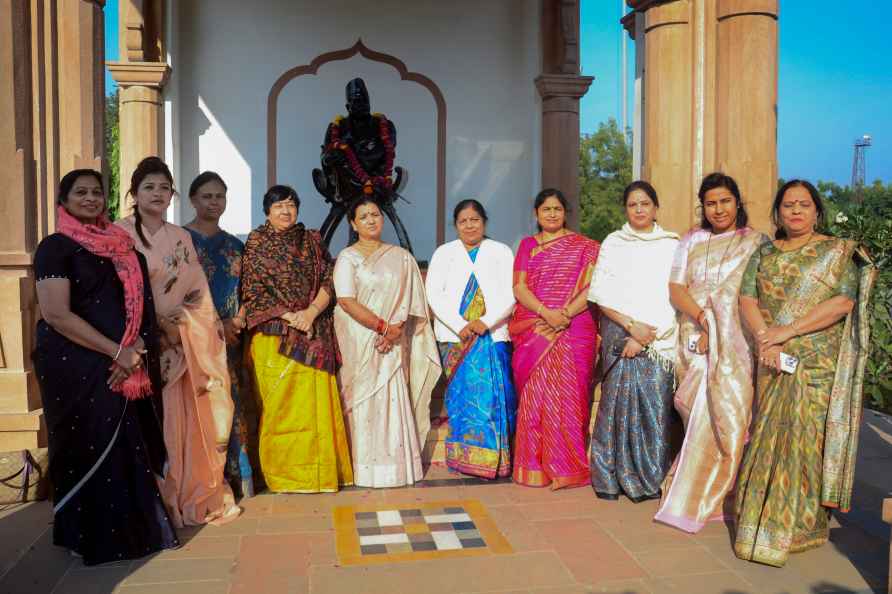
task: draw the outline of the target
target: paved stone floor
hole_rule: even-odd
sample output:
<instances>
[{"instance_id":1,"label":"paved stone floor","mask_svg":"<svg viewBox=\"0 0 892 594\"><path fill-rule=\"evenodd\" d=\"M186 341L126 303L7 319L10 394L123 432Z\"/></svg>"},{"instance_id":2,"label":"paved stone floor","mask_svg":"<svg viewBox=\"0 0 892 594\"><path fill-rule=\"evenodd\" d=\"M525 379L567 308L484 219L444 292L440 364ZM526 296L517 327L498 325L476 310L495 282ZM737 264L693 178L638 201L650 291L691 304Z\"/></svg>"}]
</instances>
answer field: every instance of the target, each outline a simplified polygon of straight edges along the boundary
<instances>
[{"instance_id":1,"label":"paved stone floor","mask_svg":"<svg viewBox=\"0 0 892 594\"><path fill-rule=\"evenodd\" d=\"M474 484L435 466L428 470L427 481L416 487L378 491L355 489L324 495L261 495L243 502L245 513L239 520L223 527L204 527L182 531L183 548L136 561L88 569L51 543L51 512L47 502L6 508L0 515L0 592L20 594L251 594L412 593L437 594L499 592L503 594L580 594L592 592L640 593L811 594L885 592L888 575L889 531L880 521L880 502L892 489L892 420L867 412L862 433L855 511L834 520L829 545L793 557L785 568L779 569L738 561L731 552L729 528L721 523L711 524L695 537L651 522L656 503L607 502L596 499L588 488L554 492L509 484ZM478 500L512 547L511 553L366 565L339 566L331 511L336 506L399 505L454 500Z\"/></svg>"}]
</instances>

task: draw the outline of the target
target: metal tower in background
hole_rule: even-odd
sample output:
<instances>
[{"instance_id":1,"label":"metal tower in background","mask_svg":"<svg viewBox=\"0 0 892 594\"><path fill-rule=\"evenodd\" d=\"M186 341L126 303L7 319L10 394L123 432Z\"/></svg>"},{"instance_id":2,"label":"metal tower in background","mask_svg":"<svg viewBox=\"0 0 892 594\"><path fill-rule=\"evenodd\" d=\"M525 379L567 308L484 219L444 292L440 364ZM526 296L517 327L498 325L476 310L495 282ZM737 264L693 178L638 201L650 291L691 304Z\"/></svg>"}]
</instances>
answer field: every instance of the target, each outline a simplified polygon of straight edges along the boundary
<instances>
[{"instance_id":1,"label":"metal tower in background","mask_svg":"<svg viewBox=\"0 0 892 594\"><path fill-rule=\"evenodd\" d=\"M866 170L866 149L872 145L872 136L864 134L861 138L856 139L854 143L854 152L852 172L851 187L854 192L858 195L865 184Z\"/></svg>"}]
</instances>

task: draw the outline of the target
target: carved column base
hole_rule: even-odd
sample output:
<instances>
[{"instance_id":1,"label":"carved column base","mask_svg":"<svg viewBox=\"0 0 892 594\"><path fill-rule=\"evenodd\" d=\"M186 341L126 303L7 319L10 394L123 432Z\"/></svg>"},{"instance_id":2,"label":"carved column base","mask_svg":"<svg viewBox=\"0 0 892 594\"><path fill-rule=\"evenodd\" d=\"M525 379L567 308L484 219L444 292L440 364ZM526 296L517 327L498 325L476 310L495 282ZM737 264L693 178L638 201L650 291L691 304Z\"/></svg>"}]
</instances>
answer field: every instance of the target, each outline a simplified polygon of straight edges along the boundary
<instances>
[{"instance_id":1,"label":"carved column base","mask_svg":"<svg viewBox=\"0 0 892 594\"><path fill-rule=\"evenodd\" d=\"M542 99L542 186L560 189L571 203L571 210L567 218L568 228L579 230L579 194L578 171L579 149L579 100L587 91L594 79L593 77L570 74L544 74L535 79L535 83Z\"/></svg>"}]
</instances>

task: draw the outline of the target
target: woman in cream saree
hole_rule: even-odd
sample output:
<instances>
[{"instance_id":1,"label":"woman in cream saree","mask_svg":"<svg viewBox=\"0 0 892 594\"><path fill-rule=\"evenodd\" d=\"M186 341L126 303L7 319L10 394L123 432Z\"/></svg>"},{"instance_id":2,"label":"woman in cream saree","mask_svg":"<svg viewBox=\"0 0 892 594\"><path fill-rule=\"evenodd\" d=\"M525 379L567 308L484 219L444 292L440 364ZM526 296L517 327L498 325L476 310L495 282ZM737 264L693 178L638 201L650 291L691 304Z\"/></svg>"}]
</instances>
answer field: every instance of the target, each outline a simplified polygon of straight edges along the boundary
<instances>
[{"instance_id":1,"label":"woman in cream saree","mask_svg":"<svg viewBox=\"0 0 892 594\"><path fill-rule=\"evenodd\" d=\"M753 395L752 371L753 361L750 343L741 326L737 303L740 285L750 257L766 237L746 226L747 219L736 183L730 177L717 173L706 177L701 185L700 196L704 217L700 227L686 233L678 246L670 277L670 294L674 307L681 310L676 365L677 388L673 402L686 427L683 445L662 485L663 496L655 520L692 533L698 532L708 520L723 519L725 498L731 492L746 440L751 414Z\"/></svg>"},{"instance_id":2,"label":"woman in cream saree","mask_svg":"<svg viewBox=\"0 0 892 594\"><path fill-rule=\"evenodd\" d=\"M339 254L334 270L334 287L338 300L334 322L342 359L339 380L351 444L355 485L370 487L392 487L415 483L423 477L421 454L430 428L430 397L441 371L439 355L431 326L421 276L414 258L405 249L379 241L382 225L380 210L374 202L361 200L350 209L349 218L360 239Z\"/></svg>"},{"instance_id":3,"label":"woman in cream saree","mask_svg":"<svg viewBox=\"0 0 892 594\"><path fill-rule=\"evenodd\" d=\"M172 194L172 178L166 165L156 157L149 157L141 162L132 176L131 191L135 199L135 215L116 222L134 238L136 247L146 258L155 306L162 333L161 371L163 380L163 429L169 464L160 485L161 495L176 526L224 523L240 515L232 491L224 476L226 453L234 410L230 389L224 338L205 275L197 258L189 233L181 227L164 222L162 217Z\"/></svg>"}]
</instances>

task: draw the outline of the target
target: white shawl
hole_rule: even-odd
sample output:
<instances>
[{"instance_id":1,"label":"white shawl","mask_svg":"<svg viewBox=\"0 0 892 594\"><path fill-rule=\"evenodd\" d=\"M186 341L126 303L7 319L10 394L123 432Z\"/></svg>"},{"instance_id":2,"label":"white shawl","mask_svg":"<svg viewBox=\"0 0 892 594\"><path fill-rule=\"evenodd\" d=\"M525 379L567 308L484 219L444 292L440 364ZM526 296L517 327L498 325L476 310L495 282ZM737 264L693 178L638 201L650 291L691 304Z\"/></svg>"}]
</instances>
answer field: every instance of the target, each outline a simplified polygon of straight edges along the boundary
<instances>
[{"instance_id":1,"label":"white shawl","mask_svg":"<svg viewBox=\"0 0 892 594\"><path fill-rule=\"evenodd\" d=\"M676 343L676 313L669 300L668 284L674 255L679 239L677 234L663 229L655 223L652 231L648 233L636 231L627 222L621 229L610 234L602 243L591 283L588 300L655 327L657 338L648 348L648 353L664 363L674 364Z\"/></svg>"}]
</instances>

